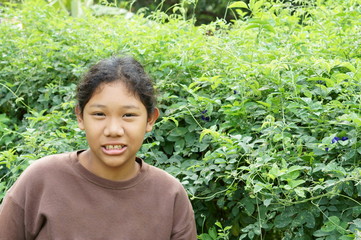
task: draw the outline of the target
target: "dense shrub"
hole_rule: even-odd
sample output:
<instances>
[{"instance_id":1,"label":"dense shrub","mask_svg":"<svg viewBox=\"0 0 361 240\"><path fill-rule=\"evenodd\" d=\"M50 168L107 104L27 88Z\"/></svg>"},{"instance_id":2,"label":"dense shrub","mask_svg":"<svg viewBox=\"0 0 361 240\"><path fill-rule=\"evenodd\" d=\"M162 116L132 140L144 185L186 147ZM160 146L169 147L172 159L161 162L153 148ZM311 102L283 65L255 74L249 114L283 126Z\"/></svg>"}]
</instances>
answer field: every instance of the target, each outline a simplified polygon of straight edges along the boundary
<instances>
[{"instance_id":1,"label":"dense shrub","mask_svg":"<svg viewBox=\"0 0 361 240\"><path fill-rule=\"evenodd\" d=\"M89 14L81 18L71 18L41 3L27 3L15 11L2 6L1 18L13 20L0 23L0 122L1 140L0 171L2 192L9 187L27 165L42 156L86 147L84 137L77 127L73 113L75 84L87 67L102 58L121 53L133 55L142 62L155 81L159 94L159 107L163 115L156 125L156 130L147 136L141 155L145 160L166 170L181 179L193 202L201 239L355 239L361 230L361 170L360 166L361 88L360 6L352 0L340 4L318 1L318 8L303 10L263 2L241 5L253 13L248 17L241 17L231 25L222 20L198 27L176 15L154 12L147 18L135 15L131 20L119 16L95 18Z\"/></svg>"},{"instance_id":2,"label":"dense shrub","mask_svg":"<svg viewBox=\"0 0 361 240\"><path fill-rule=\"evenodd\" d=\"M119 6L120 5L125 7L130 6L130 10L134 12L138 11L148 15L155 11L160 11L169 13L178 12L185 19L192 19L196 25L207 24L215 21L218 19L222 19L228 22L238 18L235 10L226 8L236 1L222 0L215 0L211 1L203 0L155 0L117 1L108 0L108 3L114 3ZM243 4L247 4L251 5L255 2L264 2L276 5L280 4L283 8L287 8L291 10L291 14L295 13L298 9L302 9L307 16L308 9L315 6L315 1L311 0L277 0L273 1L267 0L262 1L248 0L242 0ZM237 12L240 12L242 16L248 16L253 13L247 8L240 6L237 8Z\"/></svg>"},{"instance_id":3,"label":"dense shrub","mask_svg":"<svg viewBox=\"0 0 361 240\"><path fill-rule=\"evenodd\" d=\"M182 16L188 19L195 17L196 23L198 25L207 23L223 18L231 19L234 17L229 10L227 12L227 7L230 1L226 0L216 0L212 1L200 0L140 0L136 1L128 1L131 5L134 12L140 11L146 15L150 14L155 11L159 11L171 13L174 12L178 12L182 14Z\"/></svg>"}]
</instances>

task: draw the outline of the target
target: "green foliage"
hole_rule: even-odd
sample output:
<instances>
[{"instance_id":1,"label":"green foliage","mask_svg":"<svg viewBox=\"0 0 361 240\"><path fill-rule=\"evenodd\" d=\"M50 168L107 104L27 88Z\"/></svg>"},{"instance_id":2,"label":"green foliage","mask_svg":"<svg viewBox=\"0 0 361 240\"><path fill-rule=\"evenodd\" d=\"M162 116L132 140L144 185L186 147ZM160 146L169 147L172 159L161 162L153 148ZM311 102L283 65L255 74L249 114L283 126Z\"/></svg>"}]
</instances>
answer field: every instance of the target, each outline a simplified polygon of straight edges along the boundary
<instances>
[{"instance_id":1,"label":"green foliage","mask_svg":"<svg viewBox=\"0 0 361 240\"><path fill-rule=\"evenodd\" d=\"M153 133L148 134L140 154L146 161L166 170L181 180L190 195L195 210L200 239L315 239L319 240L354 239L361 235L361 170L360 166L361 146L361 85L360 2L356 0L339 2L315 1L313 9L305 4L295 9L286 3L264 1L236 2L228 7L237 14L238 19L231 24L221 20L197 27L190 21L185 21L181 11L170 14L155 10L148 18L138 14L127 20L124 16L96 17L86 11L82 18L72 18L43 3L29 2L16 11L2 6L1 17L14 20L0 23L0 129L1 133L0 178L0 193L8 188L29 163L45 155L85 148L84 137L77 127L73 112L75 84L88 66L103 58L120 53L131 54L143 63L155 81L159 95L159 105L162 115ZM236 9L244 9L252 14L246 15Z\"/></svg>"},{"instance_id":2,"label":"green foliage","mask_svg":"<svg viewBox=\"0 0 361 240\"><path fill-rule=\"evenodd\" d=\"M229 226L223 228L222 224L220 222L216 222L215 225L215 227L211 227L208 231L208 233L204 233L198 236L198 239L205 240L228 240L229 238L229 233L231 229L231 227ZM217 226L218 230L216 228Z\"/></svg>"},{"instance_id":3,"label":"green foliage","mask_svg":"<svg viewBox=\"0 0 361 240\"><path fill-rule=\"evenodd\" d=\"M136 12L140 12L148 16L153 14L153 12L159 11L167 13L167 14L178 13L185 19L190 19L194 20L197 25L205 24L222 18L231 19L232 15L227 10L227 6L230 1L226 0L215 0L211 1L203 0L137 0L135 1L127 0L132 8L132 10Z\"/></svg>"}]
</instances>

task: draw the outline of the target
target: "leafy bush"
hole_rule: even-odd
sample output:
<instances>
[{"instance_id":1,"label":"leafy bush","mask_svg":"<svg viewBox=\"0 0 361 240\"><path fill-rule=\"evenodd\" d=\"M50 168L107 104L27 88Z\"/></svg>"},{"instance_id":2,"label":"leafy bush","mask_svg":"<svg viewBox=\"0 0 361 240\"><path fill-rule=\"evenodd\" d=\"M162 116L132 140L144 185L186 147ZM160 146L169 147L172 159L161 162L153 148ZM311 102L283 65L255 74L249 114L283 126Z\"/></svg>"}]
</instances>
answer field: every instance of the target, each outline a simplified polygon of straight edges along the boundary
<instances>
[{"instance_id":1,"label":"leafy bush","mask_svg":"<svg viewBox=\"0 0 361 240\"><path fill-rule=\"evenodd\" d=\"M190 195L195 210L200 239L354 239L361 234L361 171L359 159L361 154L360 47L359 33L361 8L359 3L350 0L339 3L318 1L315 8L291 8L286 5L255 1L241 5L252 13L248 18L240 12L239 20L229 24L221 20L197 27L179 16L154 11L148 18L137 15L128 20L121 16L97 18L88 14L81 18L71 18L42 3L28 2L15 11L4 7L0 17L20 20L21 26L10 21L0 24L1 53L0 60L0 129L2 133L0 162L2 178L0 189L4 190L11 185L18 175L31 161L48 154L85 148L84 136L77 128L73 113L75 84L87 67L100 59L119 53L131 54L143 63L155 81L159 94L159 107L163 116L157 123L155 131L147 136L141 155L147 161L166 170L181 180Z\"/></svg>"}]
</instances>

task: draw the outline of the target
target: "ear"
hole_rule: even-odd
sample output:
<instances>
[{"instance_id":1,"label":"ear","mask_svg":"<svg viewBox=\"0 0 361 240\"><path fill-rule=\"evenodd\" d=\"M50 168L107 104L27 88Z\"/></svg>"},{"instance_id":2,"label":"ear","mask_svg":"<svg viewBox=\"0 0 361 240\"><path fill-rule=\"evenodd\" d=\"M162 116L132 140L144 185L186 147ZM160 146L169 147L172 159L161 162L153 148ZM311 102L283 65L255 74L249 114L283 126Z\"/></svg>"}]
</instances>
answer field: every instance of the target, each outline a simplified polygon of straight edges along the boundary
<instances>
[{"instance_id":1,"label":"ear","mask_svg":"<svg viewBox=\"0 0 361 240\"><path fill-rule=\"evenodd\" d=\"M159 109L157 108L155 108L153 112L148 118L147 123L146 132L150 132L152 129L154 125L160 114Z\"/></svg>"},{"instance_id":2,"label":"ear","mask_svg":"<svg viewBox=\"0 0 361 240\"><path fill-rule=\"evenodd\" d=\"M82 114L79 108L79 106L76 106L75 111L77 119L78 125L81 130L84 130L85 128L84 126L84 122Z\"/></svg>"}]
</instances>

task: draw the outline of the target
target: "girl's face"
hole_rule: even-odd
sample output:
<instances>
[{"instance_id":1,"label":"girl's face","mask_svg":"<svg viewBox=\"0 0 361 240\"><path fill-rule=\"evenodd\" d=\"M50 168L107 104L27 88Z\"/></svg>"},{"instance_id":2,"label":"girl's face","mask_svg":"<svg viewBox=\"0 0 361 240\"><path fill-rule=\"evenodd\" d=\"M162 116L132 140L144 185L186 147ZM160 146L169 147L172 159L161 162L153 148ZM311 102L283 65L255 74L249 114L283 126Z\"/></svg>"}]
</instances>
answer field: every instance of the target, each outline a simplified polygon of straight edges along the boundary
<instances>
[{"instance_id":1,"label":"girl's face","mask_svg":"<svg viewBox=\"0 0 361 240\"><path fill-rule=\"evenodd\" d=\"M94 94L84 108L82 117L78 110L77 118L80 129L85 130L86 136L90 149L80 155L80 162L89 170L98 176L112 180L122 180L131 178L137 173L137 165L135 161L136 155L142 144L146 132L151 131L154 124L160 113L157 108L152 115L148 117L146 109L142 102L126 88L125 84L120 81L116 81L108 84L103 84L98 87Z\"/></svg>"}]
</instances>

